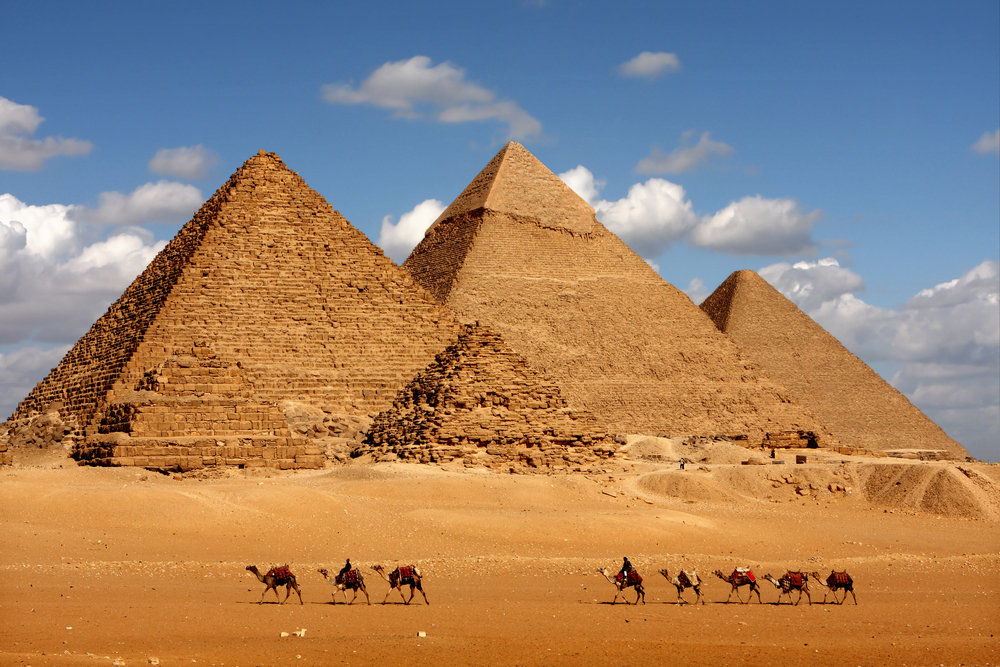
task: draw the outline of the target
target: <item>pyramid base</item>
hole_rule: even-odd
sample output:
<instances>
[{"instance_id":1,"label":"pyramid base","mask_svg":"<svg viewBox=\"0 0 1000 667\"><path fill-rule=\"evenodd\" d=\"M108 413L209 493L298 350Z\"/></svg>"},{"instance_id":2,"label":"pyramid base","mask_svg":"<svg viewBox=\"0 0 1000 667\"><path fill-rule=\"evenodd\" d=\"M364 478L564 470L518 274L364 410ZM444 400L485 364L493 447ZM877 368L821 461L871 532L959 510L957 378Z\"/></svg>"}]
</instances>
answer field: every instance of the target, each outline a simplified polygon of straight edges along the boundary
<instances>
[{"instance_id":1,"label":"pyramid base","mask_svg":"<svg viewBox=\"0 0 1000 667\"><path fill-rule=\"evenodd\" d=\"M74 450L73 458L85 465L106 466L131 466L168 471L185 471L217 466L250 467L267 467L281 469L321 469L326 466L322 448L307 445L303 439L268 436L250 436L235 438L225 438L189 436L166 439L158 438L136 438L118 434L89 436L85 443Z\"/></svg>"},{"instance_id":2,"label":"pyramid base","mask_svg":"<svg viewBox=\"0 0 1000 667\"><path fill-rule=\"evenodd\" d=\"M0 443L0 465L12 465L13 461L13 454L5 443Z\"/></svg>"}]
</instances>

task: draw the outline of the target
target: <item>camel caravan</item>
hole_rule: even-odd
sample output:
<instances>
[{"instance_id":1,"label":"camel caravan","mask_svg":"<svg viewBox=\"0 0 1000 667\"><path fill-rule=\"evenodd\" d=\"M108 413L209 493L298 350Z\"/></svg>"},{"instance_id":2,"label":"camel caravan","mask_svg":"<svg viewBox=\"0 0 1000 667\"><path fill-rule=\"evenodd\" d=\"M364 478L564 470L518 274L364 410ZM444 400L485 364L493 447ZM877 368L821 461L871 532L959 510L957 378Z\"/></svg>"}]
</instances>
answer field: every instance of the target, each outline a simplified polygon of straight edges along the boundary
<instances>
[{"instance_id":1,"label":"camel caravan","mask_svg":"<svg viewBox=\"0 0 1000 667\"><path fill-rule=\"evenodd\" d=\"M767 573L762 578L775 586L779 594L775 604L781 604L782 598L787 594L789 604L793 604L791 600L791 591L799 591L794 605L797 606L804 593L810 606L809 579L826 588L822 604L826 604L827 595L832 593L835 604L843 604L849 592L857 606L852 577L845 571L832 571L825 580L816 572L788 571L778 579ZM619 596L628 604L645 604L645 591L642 585L642 578L625 557L625 563L619 573L613 577L607 567L596 570L615 586L616 592L611 604L616 604ZM732 587L724 603L728 605L734 593L741 604L748 604L755 592L762 605L759 582L750 567L736 567L729 576L717 569L713 573ZM697 597L694 604L704 604L701 591L703 583L696 570L680 570L672 578L667 569L660 569L659 573L676 588L678 605L690 603L683 598L683 590L692 588ZM637 601L629 603L624 593L629 588L634 588ZM745 602L740 595L739 589L746 585L750 590ZM837 591L843 591L843 597L838 600Z\"/></svg>"},{"instance_id":2,"label":"camel caravan","mask_svg":"<svg viewBox=\"0 0 1000 667\"><path fill-rule=\"evenodd\" d=\"M832 594L834 603L842 605L849 592L857 606L853 578L846 572L832 570L825 580L816 572L786 571L779 579L767 574L760 578L773 584L778 591L777 605L787 594L789 603L797 606L804 593L810 606L809 578L825 589L822 605L826 603L827 595ZM400 565L387 574L386 568L380 564L374 564L369 568L390 585L381 604L385 605L391 592L397 591L404 605L409 605L418 590L428 606L429 601L423 588L423 577L416 565ZM620 597L628 604L646 603L642 576L625 557L620 571L614 577L608 568L598 568L597 573L603 575L615 588L615 596L610 604L615 605ZM363 574L348 559L344 567L333 577L325 567L316 570L333 587L332 604L337 604L337 594L342 593L346 604L351 605L357 599L359 590L365 596L367 604L371 604ZM303 605L301 590L288 564L272 567L263 575L254 564L244 568L255 575L265 586L259 604L263 604L267 592L273 590L280 605L285 603L293 589ZM713 573L732 587L724 604L729 604L734 593L741 604L750 604L753 594L757 594L758 604L762 604L759 581L750 567L737 567L728 575L717 569ZM697 595L694 604L705 604L701 589L704 584L696 570L680 570L671 578L668 569L658 569L659 573L676 589L678 605L692 604L682 596L689 587ZM636 596L635 602L630 603L624 594L631 588ZM743 600L738 590L745 586L749 589L747 600ZM281 601L277 588L286 587L286 597ZM405 586L409 586L409 598L402 592ZM798 591L796 601L792 603L792 591ZM348 602L346 593L350 589L353 597ZM838 591L843 591L842 597L838 600Z\"/></svg>"}]
</instances>

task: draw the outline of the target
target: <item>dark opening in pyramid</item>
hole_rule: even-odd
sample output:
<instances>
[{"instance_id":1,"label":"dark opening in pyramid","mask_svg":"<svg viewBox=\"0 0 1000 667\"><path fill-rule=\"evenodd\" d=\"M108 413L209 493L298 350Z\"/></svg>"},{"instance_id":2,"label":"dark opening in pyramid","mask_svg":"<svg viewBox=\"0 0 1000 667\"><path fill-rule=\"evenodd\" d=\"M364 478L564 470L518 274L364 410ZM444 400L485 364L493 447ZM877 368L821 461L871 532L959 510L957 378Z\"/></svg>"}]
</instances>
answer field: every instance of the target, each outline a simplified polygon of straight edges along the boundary
<instances>
[{"instance_id":1,"label":"dark opening in pyramid","mask_svg":"<svg viewBox=\"0 0 1000 667\"><path fill-rule=\"evenodd\" d=\"M74 419L87 438L77 444L77 456L121 465L196 466L206 463L266 464L287 467L323 464L319 455L291 437L276 402L288 399L310 403L341 414L361 415L387 408L398 391L458 334L458 325L453 317L272 153L260 152L249 160L223 185L20 405L8 423L28 418L54 402L61 402L64 418Z\"/></svg>"},{"instance_id":2,"label":"dark opening in pyramid","mask_svg":"<svg viewBox=\"0 0 1000 667\"><path fill-rule=\"evenodd\" d=\"M380 456L390 454L406 459L435 462L464 458L467 464L478 463L483 465L522 462L534 466L554 466L586 463L608 455L615 449L604 429L590 413L572 408L562 396L557 385L532 369L522 357L511 350L496 333L483 326L467 325L456 341L436 357L434 362L401 391L391 408L379 414L370 430L366 447L355 451L357 455L373 452Z\"/></svg>"},{"instance_id":3,"label":"dark opening in pyramid","mask_svg":"<svg viewBox=\"0 0 1000 667\"><path fill-rule=\"evenodd\" d=\"M464 322L479 321L493 329L534 368L556 381L571 404L590 412L615 433L719 434L746 437L750 443L760 443L769 432L814 431L823 440L827 435L818 421L759 371L689 298L664 280L595 218L594 210L522 146L513 142L504 147L432 226L404 264L405 269Z\"/></svg>"},{"instance_id":4,"label":"dark opening in pyramid","mask_svg":"<svg viewBox=\"0 0 1000 667\"><path fill-rule=\"evenodd\" d=\"M833 435L845 445L870 450L916 449L943 450L958 458L966 457L968 452L862 361L755 272L745 270L732 273L701 306L723 332L729 336L773 378L781 383L822 421Z\"/></svg>"}]
</instances>

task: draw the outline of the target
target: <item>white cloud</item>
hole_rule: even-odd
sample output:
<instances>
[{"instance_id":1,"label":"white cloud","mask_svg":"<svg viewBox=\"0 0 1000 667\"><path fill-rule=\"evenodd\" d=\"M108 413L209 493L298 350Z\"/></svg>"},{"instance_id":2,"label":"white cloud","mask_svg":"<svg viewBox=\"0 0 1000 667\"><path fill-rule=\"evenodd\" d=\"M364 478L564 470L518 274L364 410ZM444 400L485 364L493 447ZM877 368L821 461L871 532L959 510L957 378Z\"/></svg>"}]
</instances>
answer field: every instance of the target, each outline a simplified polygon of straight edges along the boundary
<instances>
[{"instance_id":1,"label":"white cloud","mask_svg":"<svg viewBox=\"0 0 1000 667\"><path fill-rule=\"evenodd\" d=\"M192 180L202 180L208 177L208 169L218 161L218 157L199 143L198 145L189 147L180 147L172 149L160 149L148 163L149 170L154 173Z\"/></svg>"},{"instance_id":2,"label":"white cloud","mask_svg":"<svg viewBox=\"0 0 1000 667\"><path fill-rule=\"evenodd\" d=\"M886 361L902 365L890 382L976 456L997 459L1000 404L1000 274L997 263L987 260L955 279L921 291L898 309L878 308L852 294L864 288L862 279L829 258L815 263L778 264L762 268L759 273L858 356L869 362Z\"/></svg>"},{"instance_id":3,"label":"white cloud","mask_svg":"<svg viewBox=\"0 0 1000 667\"><path fill-rule=\"evenodd\" d=\"M55 367L70 348L69 344L47 349L37 346L25 347L6 354L0 353L0 424L13 413L17 405L51 369Z\"/></svg>"},{"instance_id":4,"label":"white cloud","mask_svg":"<svg viewBox=\"0 0 1000 667\"><path fill-rule=\"evenodd\" d=\"M431 59L425 56L416 56L407 60L384 63L356 88L348 84L327 84L321 87L322 99L333 104L367 104L394 111L397 117L416 118L424 115L420 109L425 109L441 122L456 123L492 119L508 125L510 139L522 139L541 135L541 124L511 100L497 100L494 92L467 81L464 70L444 61L433 67Z\"/></svg>"},{"instance_id":5,"label":"white cloud","mask_svg":"<svg viewBox=\"0 0 1000 667\"><path fill-rule=\"evenodd\" d=\"M1000 128L992 133L986 132L971 146L971 149L982 154L995 154L1000 155Z\"/></svg>"},{"instance_id":6,"label":"white cloud","mask_svg":"<svg viewBox=\"0 0 1000 667\"><path fill-rule=\"evenodd\" d=\"M201 192L196 186L163 180L154 183L143 184L127 195L116 191L101 193L98 207L94 209L85 209L79 206L72 212L71 216L82 221L108 225L126 225L155 222L185 222L205 202Z\"/></svg>"},{"instance_id":7,"label":"white cloud","mask_svg":"<svg viewBox=\"0 0 1000 667\"><path fill-rule=\"evenodd\" d=\"M693 245L736 255L785 255L795 253L813 253L816 248L811 235L812 226L824 215L818 210L808 213L803 213L796 202L790 199L764 199L758 195L753 197L745 197L712 215L702 218L691 231L690 240Z\"/></svg>"},{"instance_id":8,"label":"white cloud","mask_svg":"<svg viewBox=\"0 0 1000 667\"><path fill-rule=\"evenodd\" d=\"M600 200L594 205L598 219L623 240L637 253L644 258L655 258L664 252L670 244L684 237L698 220L683 187L662 179L652 178L645 182L631 186L626 197L614 202Z\"/></svg>"},{"instance_id":9,"label":"white cloud","mask_svg":"<svg viewBox=\"0 0 1000 667\"><path fill-rule=\"evenodd\" d=\"M865 291L864 280L857 274L841 266L835 258L829 257L814 262L782 263L773 264L759 269L758 273L781 293L805 311L809 312L843 295Z\"/></svg>"},{"instance_id":10,"label":"white cloud","mask_svg":"<svg viewBox=\"0 0 1000 667\"><path fill-rule=\"evenodd\" d=\"M396 225L392 224L392 216L386 215L382 221L380 235L377 243L389 257L398 263L402 263L413 249L422 240L426 230L446 208L441 201L434 199L429 199L420 203L412 210L402 215Z\"/></svg>"},{"instance_id":11,"label":"white cloud","mask_svg":"<svg viewBox=\"0 0 1000 667\"><path fill-rule=\"evenodd\" d=\"M0 195L0 345L24 344L33 340L54 343L70 343L76 340L124 290L164 245L164 241L154 243L148 231L133 228L119 229L106 238L99 238L98 229L72 219L66 214L74 208L61 205L29 206L9 194Z\"/></svg>"},{"instance_id":12,"label":"white cloud","mask_svg":"<svg viewBox=\"0 0 1000 667\"><path fill-rule=\"evenodd\" d=\"M681 68L680 61L675 53L644 51L629 61L619 66L619 71L623 76L632 77L655 78L667 72L678 72Z\"/></svg>"},{"instance_id":13,"label":"white cloud","mask_svg":"<svg viewBox=\"0 0 1000 667\"><path fill-rule=\"evenodd\" d=\"M44 118L39 115L36 107L18 104L0 96L0 169L27 171L36 171L42 168L46 159L60 155L72 156L89 153L93 146L90 142L73 138L49 137L42 139L31 138Z\"/></svg>"},{"instance_id":14,"label":"white cloud","mask_svg":"<svg viewBox=\"0 0 1000 667\"><path fill-rule=\"evenodd\" d=\"M656 148L652 148L650 156L642 159L636 166L636 172L646 174L679 173L694 171L700 166L709 164L709 160L713 156L726 157L735 150L726 143L710 140L710 132L704 132L695 146L678 147L668 155ZM691 134L687 132L682 140Z\"/></svg>"},{"instance_id":15,"label":"white cloud","mask_svg":"<svg viewBox=\"0 0 1000 667\"><path fill-rule=\"evenodd\" d=\"M702 279L695 277L689 283L688 287L682 291L697 305L700 305L711 293L706 287Z\"/></svg>"},{"instance_id":16,"label":"white cloud","mask_svg":"<svg viewBox=\"0 0 1000 667\"><path fill-rule=\"evenodd\" d=\"M605 181L601 180L596 180L593 174L584 166L578 165L577 167L558 175L561 180L589 204L593 206L597 203L600 190L605 186Z\"/></svg>"}]
</instances>

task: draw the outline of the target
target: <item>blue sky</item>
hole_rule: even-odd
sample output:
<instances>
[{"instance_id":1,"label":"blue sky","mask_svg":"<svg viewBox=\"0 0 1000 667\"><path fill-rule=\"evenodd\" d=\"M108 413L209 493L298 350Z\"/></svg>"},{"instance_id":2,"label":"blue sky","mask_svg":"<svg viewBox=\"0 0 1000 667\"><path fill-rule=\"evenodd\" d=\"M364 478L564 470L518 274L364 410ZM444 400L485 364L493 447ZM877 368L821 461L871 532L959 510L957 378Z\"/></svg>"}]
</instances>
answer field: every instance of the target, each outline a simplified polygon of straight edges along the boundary
<instances>
[{"instance_id":1,"label":"blue sky","mask_svg":"<svg viewBox=\"0 0 1000 667\"><path fill-rule=\"evenodd\" d=\"M737 268L759 271L980 457L997 460L1000 437L997 266L1000 243L1000 165L996 146L1000 107L1000 6L995 2L931 3L605 3L516 0L480 3L27 3L4 7L5 24L13 26L0 48L0 302L0 412L8 413L213 190L260 147L277 153L353 223L401 261L415 234L470 181L508 139L517 139L594 204L602 220L697 302Z\"/></svg>"}]
</instances>

